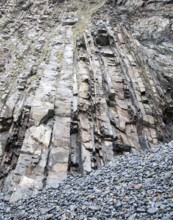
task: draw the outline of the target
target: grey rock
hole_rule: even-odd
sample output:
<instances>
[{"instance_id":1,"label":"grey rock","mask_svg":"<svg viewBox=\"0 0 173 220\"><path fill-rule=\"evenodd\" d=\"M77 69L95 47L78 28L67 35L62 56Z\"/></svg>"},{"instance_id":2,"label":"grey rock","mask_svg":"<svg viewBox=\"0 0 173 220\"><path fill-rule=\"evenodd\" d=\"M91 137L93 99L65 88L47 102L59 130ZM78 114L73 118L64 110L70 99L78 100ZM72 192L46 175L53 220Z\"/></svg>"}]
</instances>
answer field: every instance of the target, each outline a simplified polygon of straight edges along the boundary
<instances>
[{"instance_id":1,"label":"grey rock","mask_svg":"<svg viewBox=\"0 0 173 220\"><path fill-rule=\"evenodd\" d=\"M158 210L158 208L154 207L149 208L147 211L149 214L155 214Z\"/></svg>"}]
</instances>

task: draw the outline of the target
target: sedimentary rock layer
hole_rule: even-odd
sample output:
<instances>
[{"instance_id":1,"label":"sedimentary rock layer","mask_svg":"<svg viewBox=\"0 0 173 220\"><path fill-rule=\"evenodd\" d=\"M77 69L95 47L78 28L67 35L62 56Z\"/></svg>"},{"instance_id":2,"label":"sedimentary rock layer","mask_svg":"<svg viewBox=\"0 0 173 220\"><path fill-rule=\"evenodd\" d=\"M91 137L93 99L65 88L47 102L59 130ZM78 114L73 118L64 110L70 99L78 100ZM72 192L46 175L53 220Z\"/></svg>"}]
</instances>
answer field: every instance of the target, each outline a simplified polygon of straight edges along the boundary
<instances>
[{"instance_id":1,"label":"sedimentary rock layer","mask_svg":"<svg viewBox=\"0 0 173 220\"><path fill-rule=\"evenodd\" d=\"M0 95L1 99L0 106L0 181L1 189L9 193L9 198L14 201L28 194L33 194L45 187L55 187L67 176L68 172L74 173L78 172L87 173L114 159L121 152L152 148L161 142L172 140L173 98L173 65L172 61L173 55L172 33L173 29L173 6L171 1L81 1L14 1L1 1L0 26Z\"/></svg>"}]
</instances>

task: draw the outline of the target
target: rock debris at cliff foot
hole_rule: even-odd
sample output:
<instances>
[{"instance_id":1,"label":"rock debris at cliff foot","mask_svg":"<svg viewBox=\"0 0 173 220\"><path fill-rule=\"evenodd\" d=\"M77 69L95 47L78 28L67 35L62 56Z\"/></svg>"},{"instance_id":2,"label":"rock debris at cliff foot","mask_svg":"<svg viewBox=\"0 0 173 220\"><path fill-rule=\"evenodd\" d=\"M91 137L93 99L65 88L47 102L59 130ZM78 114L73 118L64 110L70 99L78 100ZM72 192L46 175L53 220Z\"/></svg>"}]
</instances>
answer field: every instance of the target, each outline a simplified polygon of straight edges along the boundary
<instances>
[{"instance_id":1,"label":"rock debris at cliff foot","mask_svg":"<svg viewBox=\"0 0 173 220\"><path fill-rule=\"evenodd\" d=\"M68 220L118 220L122 219L133 220L169 220L173 219L173 142L172 142L164 146L159 147L147 153L126 153L126 155L120 156L114 161L109 163L96 171L91 172L91 174L80 177L81 176L67 178L56 190L51 188L46 190L34 197L25 200L21 200L16 203L9 204L1 199L0 202L0 212L4 220L34 219L43 220L47 219Z\"/></svg>"},{"instance_id":2,"label":"rock debris at cliff foot","mask_svg":"<svg viewBox=\"0 0 173 220\"><path fill-rule=\"evenodd\" d=\"M103 0L83 1L73 0L65 1L47 0L37 1L5 0L0 2L0 141L0 190L7 195L5 199L13 202L28 196L37 194L40 190L58 187L59 183L66 179L68 174L88 173L115 159L124 152L132 152L153 149L157 144L169 142L173 139L173 50L173 2L166 0L161 1L127 0Z\"/></svg>"}]
</instances>

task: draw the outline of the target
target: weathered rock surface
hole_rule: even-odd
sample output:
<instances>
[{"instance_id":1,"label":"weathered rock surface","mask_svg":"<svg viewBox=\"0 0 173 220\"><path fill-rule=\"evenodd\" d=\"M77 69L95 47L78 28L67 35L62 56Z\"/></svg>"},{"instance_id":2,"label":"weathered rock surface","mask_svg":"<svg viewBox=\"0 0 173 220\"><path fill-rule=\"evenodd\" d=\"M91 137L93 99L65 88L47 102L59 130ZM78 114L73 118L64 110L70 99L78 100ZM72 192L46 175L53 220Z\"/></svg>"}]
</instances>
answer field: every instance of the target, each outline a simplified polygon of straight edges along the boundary
<instances>
[{"instance_id":1,"label":"weathered rock surface","mask_svg":"<svg viewBox=\"0 0 173 220\"><path fill-rule=\"evenodd\" d=\"M120 0L116 1L79 1L75 0L67 1L15 1L8 0L0 2L0 99L0 186L2 191L6 192L6 199L17 200L22 197L25 190L29 194L34 194L44 188L55 187L66 178L68 173L87 173L114 159L118 155L124 152L153 148L159 143L173 140L173 130L173 45L172 41L173 27L173 6L172 1L129 1Z\"/></svg>"}]
</instances>

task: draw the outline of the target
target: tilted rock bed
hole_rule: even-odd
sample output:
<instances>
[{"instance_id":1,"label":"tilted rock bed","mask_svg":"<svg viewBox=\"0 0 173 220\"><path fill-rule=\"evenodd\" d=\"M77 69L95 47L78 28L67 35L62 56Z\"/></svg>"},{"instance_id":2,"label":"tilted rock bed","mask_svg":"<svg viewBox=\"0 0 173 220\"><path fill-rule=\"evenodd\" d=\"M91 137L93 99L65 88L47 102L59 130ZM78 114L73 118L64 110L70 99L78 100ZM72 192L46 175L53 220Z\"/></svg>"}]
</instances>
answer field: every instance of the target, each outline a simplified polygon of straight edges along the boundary
<instances>
[{"instance_id":1,"label":"tilted rock bed","mask_svg":"<svg viewBox=\"0 0 173 220\"><path fill-rule=\"evenodd\" d=\"M74 177L70 176L56 189L48 189L42 192L35 197L23 201L21 200L12 205L2 200L3 196L1 194L0 211L0 215L2 220L13 219L61 219L89 220L104 219L129 219L127 220L156 219L169 220L173 219L173 141L171 143L158 147L151 151L146 152L130 153L116 158L116 161L108 164L102 168L96 171L93 171L90 175Z\"/></svg>"},{"instance_id":2,"label":"tilted rock bed","mask_svg":"<svg viewBox=\"0 0 173 220\"><path fill-rule=\"evenodd\" d=\"M113 160L120 151L138 150L157 146L160 143L166 143L173 140L173 21L173 1L169 0L159 1L133 0L70 0L66 1L60 0L2 0L0 4L0 154L0 192L8 192L4 198L8 197L10 201L14 201L48 187L55 187L66 178L69 172L90 172ZM28 189L23 188L26 182Z\"/></svg>"}]
</instances>

